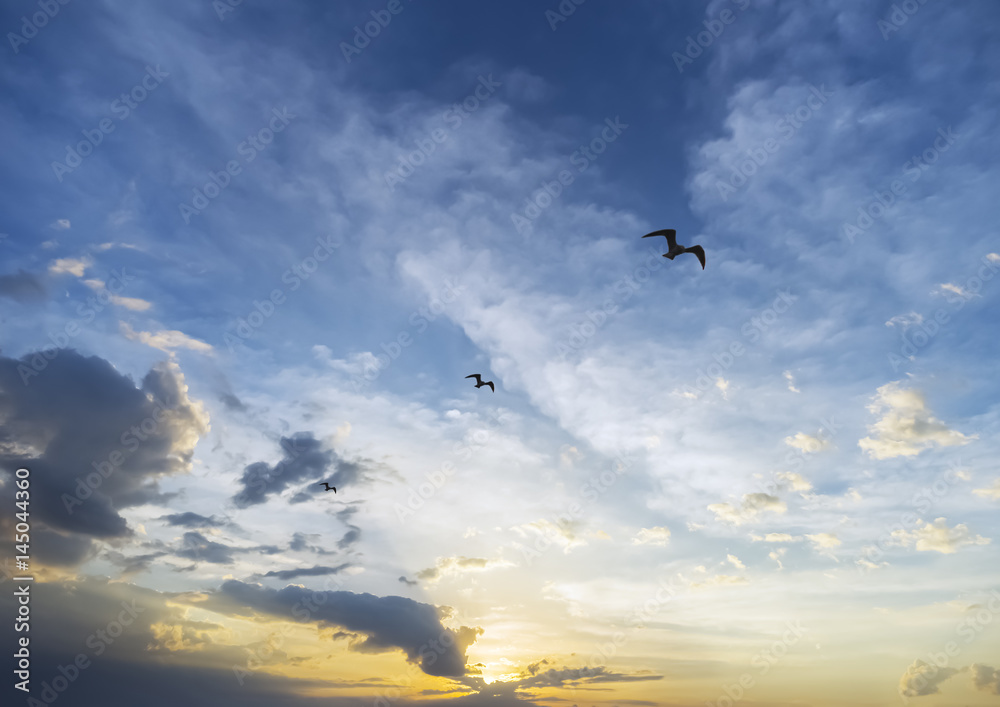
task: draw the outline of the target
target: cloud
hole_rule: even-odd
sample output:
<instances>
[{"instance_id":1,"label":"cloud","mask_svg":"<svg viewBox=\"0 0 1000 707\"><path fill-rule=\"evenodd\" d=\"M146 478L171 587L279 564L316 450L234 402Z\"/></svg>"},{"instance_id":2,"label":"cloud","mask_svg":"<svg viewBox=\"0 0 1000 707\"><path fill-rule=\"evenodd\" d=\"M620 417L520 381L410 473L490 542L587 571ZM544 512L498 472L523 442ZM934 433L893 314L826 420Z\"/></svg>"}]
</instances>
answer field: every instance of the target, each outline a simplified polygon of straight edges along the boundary
<instances>
[{"instance_id":1,"label":"cloud","mask_svg":"<svg viewBox=\"0 0 1000 707\"><path fill-rule=\"evenodd\" d=\"M466 651L482 633L482 629L463 626L457 629L445 628L440 621L440 609L399 596L378 596L341 591L318 592L293 585L277 590L232 580L224 583L219 591L212 595L211 605L238 614L243 606L253 612L299 620L292 610L302 611L304 606L315 607L308 615L311 621L366 635L366 640L350 645L352 650L365 653L379 653L401 648L409 661L418 665L427 675L457 677L466 673Z\"/></svg>"},{"instance_id":2,"label":"cloud","mask_svg":"<svg viewBox=\"0 0 1000 707\"><path fill-rule=\"evenodd\" d=\"M92 259L85 257L76 259L72 258L57 259L49 265L49 273L53 275L68 273L78 277L83 277L85 270L92 265Z\"/></svg>"},{"instance_id":3,"label":"cloud","mask_svg":"<svg viewBox=\"0 0 1000 707\"><path fill-rule=\"evenodd\" d=\"M152 303L139 298L124 297L108 292L108 300L114 304L133 311L146 311L152 307ZM100 291L105 289L106 284L100 280L94 279L86 279L82 283L94 291Z\"/></svg>"},{"instance_id":4,"label":"cloud","mask_svg":"<svg viewBox=\"0 0 1000 707\"><path fill-rule=\"evenodd\" d=\"M668 544L671 536L671 531L665 527L658 526L650 528L642 528L632 540L632 544L646 544L664 546Z\"/></svg>"},{"instance_id":5,"label":"cloud","mask_svg":"<svg viewBox=\"0 0 1000 707\"><path fill-rule=\"evenodd\" d=\"M266 577L273 577L282 580L291 580L299 577L318 576L326 576L332 574L337 574L351 566L349 562L334 567L324 566L315 566L308 568L300 568L289 570L279 570L271 571L259 576Z\"/></svg>"},{"instance_id":6,"label":"cloud","mask_svg":"<svg viewBox=\"0 0 1000 707\"><path fill-rule=\"evenodd\" d=\"M921 324L923 321L923 317L920 313L912 312L902 315L898 315L885 322L885 325L889 327L899 327L905 330L912 326Z\"/></svg>"},{"instance_id":7,"label":"cloud","mask_svg":"<svg viewBox=\"0 0 1000 707\"><path fill-rule=\"evenodd\" d=\"M969 437L950 429L942 422L933 417L927 409L924 397L918 390L901 388L898 381L879 387L868 410L875 414L881 413L883 417L868 427L871 435L860 440L857 444L874 459L884 459L902 456L914 456L934 445L945 446L965 445L977 436Z\"/></svg>"},{"instance_id":8,"label":"cloud","mask_svg":"<svg viewBox=\"0 0 1000 707\"><path fill-rule=\"evenodd\" d=\"M71 228L71 224L70 220L66 219L59 219L50 224L50 227L59 230L66 230Z\"/></svg>"},{"instance_id":9,"label":"cloud","mask_svg":"<svg viewBox=\"0 0 1000 707\"><path fill-rule=\"evenodd\" d=\"M547 659L529 665L521 673L521 677L514 681L514 690L537 687L571 687L589 684L600 683L630 682L663 679L664 676L650 671L642 671L631 674L613 672L604 666L575 668L563 667L541 668L551 662Z\"/></svg>"},{"instance_id":10,"label":"cloud","mask_svg":"<svg viewBox=\"0 0 1000 707\"><path fill-rule=\"evenodd\" d=\"M185 348L204 353L210 353L214 349L211 345L191 337L177 330L163 330L156 332L135 332L127 322L119 322L120 331L128 340L138 341L149 346L171 353L174 348Z\"/></svg>"},{"instance_id":11,"label":"cloud","mask_svg":"<svg viewBox=\"0 0 1000 707\"><path fill-rule=\"evenodd\" d=\"M162 516L161 515L160 520L166 520L168 525L175 526L180 526L192 528L213 527L221 527L229 522L225 519L217 519L214 515L210 517L203 516L192 512L184 512Z\"/></svg>"},{"instance_id":12,"label":"cloud","mask_svg":"<svg viewBox=\"0 0 1000 707\"><path fill-rule=\"evenodd\" d=\"M787 445L795 448L805 453L814 453L829 448L831 445L830 441L821 437L813 436L800 432L792 436L787 437L783 440Z\"/></svg>"},{"instance_id":13,"label":"cloud","mask_svg":"<svg viewBox=\"0 0 1000 707\"><path fill-rule=\"evenodd\" d=\"M970 668L973 684L976 688L993 694L1000 695L1000 670L995 669L990 666L973 663Z\"/></svg>"},{"instance_id":14,"label":"cloud","mask_svg":"<svg viewBox=\"0 0 1000 707\"><path fill-rule=\"evenodd\" d=\"M992 487L974 490L973 493L982 497L994 500L1000 500L1000 478L994 480Z\"/></svg>"},{"instance_id":15,"label":"cloud","mask_svg":"<svg viewBox=\"0 0 1000 707\"><path fill-rule=\"evenodd\" d=\"M6 275L0 275L0 297L7 297L23 304L39 302L47 298L47 291L40 279L35 275L19 269L16 274Z\"/></svg>"},{"instance_id":16,"label":"cloud","mask_svg":"<svg viewBox=\"0 0 1000 707\"><path fill-rule=\"evenodd\" d=\"M801 540L801 537L793 536L786 533L769 533L764 536L751 535L753 541L776 542L793 542Z\"/></svg>"},{"instance_id":17,"label":"cloud","mask_svg":"<svg viewBox=\"0 0 1000 707\"><path fill-rule=\"evenodd\" d=\"M3 416L0 420L0 460L9 471L22 466L32 469L32 517L53 528L99 538L120 537L131 533L120 509L163 501L157 483L160 478L189 471L196 443L209 430L209 420L201 403L190 399L183 374L175 363L159 363L142 378L141 388L100 357L84 357L72 349L61 349L42 371L22 382L21 374L30 367L30 354L19 360L0 357L0 389L3 393ZM12 497L14 484L7 484L2 495Z\"/></svg>"},{"instance_id":18,"label":"cloud","mask_svg":"<svg viewBox=\"0 0 1000 707\"><path fill-rule=\"evenodd\" d=\"M758 492L743 495L739 508L728 502L717 504L711 504L707 508L715 514L718 520L729 522L738 525L752 520L762 513L767 512L782 514L786 512L788 506L779 498L772 495Z\"/></svg>"},{"instance_id":19,"label":"cloud","mask_svg":"<svg viewBox=\"0 0 1000 707\"><path fill-rule=\"evenodd\" d=\"M546 538L562 546L564 553L568 553L575 547L588 544L578 534L578 522L561 519L554 523L548 519L544 519L512 527L518 534L524 537L530 532Z\"/></svg>"},{"instance_id":20,"label":"cloud","mask_svg":"<svg viewBox=\"0 0 1000 707\"><path fill-rule=\"evenodd\" d=\"M915 545L918 551L934 551L946 554L952 554L962 547L970 545L983 545L991 543L990 539L977 535L973 535L965 524L959 524L952 528L948 528L945 517L935 519L934 523L926 523L923 527L912 531L896 530L892 532L893 539L907 547Z\"/></svg>"},{"instance_id":21,"label":"cloud","mask_svg":"<svg viewBox=\"0 0 1000 707\"><path fill-rule=\"evenodd\" d=\"M702 582L693 582L689 585L694 589L703 588L707 588L715 586L728 586L749 584L749 582L746 578L737 576L719 574L712 577Z\"/></svg>"},{"instance_id":22,"label":"cloud","mask_svg":"<svg viewBox=\"0 0 1000 707\"><path fill-rule=\"evenodd\" d=\"M787 382L787 386L789 391L796 393L801 393L800 389L795 386L794 376L791 371L786 370L782 373Z\"/></svg>"},{"instance_id":23,"label":"cloud","mask_svg":"<svg viewBox=\"0 0 1000 707\"><path fill-rule=\"evenodd\" d=\"M745 565L739 558L732 554L728 554L727 559L732 565L738 569L745 569L746 567Z\"/></svg>"},{"instance_id":24,"label":"cloud","mask_svg":"<svg viewBox=\"0 0 1000 707\"><path fill-rule=\"evenodd\" d=\"M972 299L974 297L979 297L980 295L970 292L961 286L953 283L943 283L938 286L937 294L941 294L945 292L950 292L959 296L966 300Z\"/></svg>"},{"instance_id":25,"label":"cloud","mask_svg":"<svg viewBox=\"0 0 1000 707\"><path fill-rule=\"evenodd\" d=\"M175 550L175 554L179 557L197 561L202 561L215 564L229 564L233 562L235 553L243 552L246 550L234 548L208 539L203 535L195 531L184 532L181 548Z\"/></svg>"},{"instance_id":26,"label":"cloud","mask_svg":"<svg viewBox=\"0 0 1000 707\"><path fill-rule=\"evenodd\" d=\"M787 482L788 486L794 491L805 492L810 491L813 487L811 483L798 473L792 472L776 472L775 477L782 481Z\"/></svg>"},{"instance_id":27,"label":"cloud","mask_svg":"<svg viewBox=\"0 0 1000 707\"><path fill-rule=\"evenodd\" d=\"M240 480L243 487L232 499L240 509L266 502L269 496L279 494L289 486L306 479L317 480L322 478L337 464L338 460L333 450L323 449L323 445L309 432L301 432L288 437L282 437L279 444L285 452L284 458L273 466L265 462L256 462L245 467L244 472Z\"/></svg>"},{"instance_id":28,"label":"cloud","mask_svg":"<svg viewBox=\"0 0 1000 707\"><path fill-rule=\"evenodd\" d=\"M965 669L935 666L918 659L911 665L907 669L901 677L899 683L899 694L905 697L913 697L940 694L939 685L952 676Z\"/></svg>"},{"instance_id":29,"label":"cloud","mask_svg":"<svg viewBox=\"0 0 1000 707\"><path fill-rule=\"evenodd\" d=\"M510 562L502 560L492 560L484 558L474 558L462 556L437 558L434 567L425 569L416 573L416 579L431 583L435 583L445 576L450 575L457 575L472 571L484 571L496 567L513 566Z\"/></svg>"}]
</instances>

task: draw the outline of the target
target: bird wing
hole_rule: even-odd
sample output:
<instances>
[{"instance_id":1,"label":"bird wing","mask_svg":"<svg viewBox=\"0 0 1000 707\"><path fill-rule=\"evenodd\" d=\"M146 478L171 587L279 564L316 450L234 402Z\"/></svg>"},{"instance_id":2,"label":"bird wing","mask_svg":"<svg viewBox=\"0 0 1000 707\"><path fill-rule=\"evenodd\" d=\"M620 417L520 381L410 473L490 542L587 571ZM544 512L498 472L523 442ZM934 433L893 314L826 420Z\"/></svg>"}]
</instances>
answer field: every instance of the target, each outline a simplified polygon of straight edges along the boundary
<instances>
[{"instance_id":1,"label":"bird wing","mask_svg":"<svg viewBox=\"0 0 1000 707\"><path fill-rule=\"evenodd\" d=\"M642 238L653 237L662 235L667 238L669 248L672 249L676 247L676 229L661 229L642 236Z\"/></svg>"},{"instance_id":2,"label":"bird wing","mask_svg":"<svg viewBox=\"0 0 1000 707\"><path fill-rule=\"evenodd\" d=\"M705 263L706 261L705 252L702 246L696 245L685 249L685 252L692 253L696 255L701 264L703 269L705 269Z\"/></svg>"},{"instance_id":3,"label":"bird wing","mask_svg":"<svg viewBox=\"0 0 1000 707\"><path fill-rule=\"evenodd\" d=\"M481 374L474 374L464 377L467 378L475 378L478 384L482 382L481 378Z\"/></svg>"},{"instance_id":4,"label":"bird wing","mask_svg":"<svg viewBox=\"0 0 1000 707\"><path fill-rule=\"evenodd\" d=\"M493 382L491 381L487 383L493 392L495 392L495 387Z\"/></svg>"}]
</instances>

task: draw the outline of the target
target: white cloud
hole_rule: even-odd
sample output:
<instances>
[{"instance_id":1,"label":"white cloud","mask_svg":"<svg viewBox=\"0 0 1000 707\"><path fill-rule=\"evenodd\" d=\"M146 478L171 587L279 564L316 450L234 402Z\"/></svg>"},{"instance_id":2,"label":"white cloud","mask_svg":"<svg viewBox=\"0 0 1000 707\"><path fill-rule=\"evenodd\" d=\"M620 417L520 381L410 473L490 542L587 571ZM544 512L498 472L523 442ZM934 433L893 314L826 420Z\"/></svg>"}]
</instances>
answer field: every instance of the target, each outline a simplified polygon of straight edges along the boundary
<instances>
[{"instance_id":1,"label":"white cloud","mask_svg":"<svg viewBox=\"0 0 1000 707\"><path fill-rule=\"evenodd\" d=\"M739 569L745 569L746 567L744 563L736 556L732 554L727 554L727 560L735 567Z\"/></svg>"},{"instance_id":2,"label":"white cloud","mask_svg":"<svg viewBox=\"0 0 1000 707\"><path fill-rule=\"evenodd\" d=\"M751 535L752 540L776 543L779 542L795 542L801 540L801 537L794 536L787 533L769 533L763 536Z\"/></svg>"},{"instance_id":3,"label":"white cloud","mask_svg":"<svg viewBox=\"0 0 1000 707\"><path fill-rule=\"evenodd\" d=\"M204 353L209 353L214 349L211 345L191 337L177 330L163 330L156 332L136 332L125 322L119 322L120 331L128 340L138 341L149 346L171 353L174 348L185 348Z\"/></svg>"},{"instance_id":4,"label":"white cloud","mask_svg":"<svg viewBox=\"0 0 1000 707\"><path fill-rule=\"evenodd\" d=\"M777 472L774 477L786 482L792 490L802 492L810 491L813 487L811 483L798 473L792 472Z\"/></svg>"},{"instance_id":5,"label":"white cloud","mask_svg":"<svg viewBox=\"0 0 1000 707\"><path fill-rule=\"evenodd\" d=\"M814 548L818 550L829 550L842 544L842 541L833 533L819 533L817 534L806 534L805 537L809 539L813 544Z\"/></svg>"},{"instance_id":6,"label":"white cloud","mask_svg":"<svg viewBox=\"0 0 1000 707\"><path fill-rule=\"evenodd\" d=\"M875 414L882 413L882 417L868 428L871 435L860 440L857 444L875 459L884 459L902 456L914 456L936 444L940 446L965 445L977 436L968 437L959 432L950 429L942 422L932 416L927 408L923 395L918 390L901 388L898 381L879 387L868 410Z\"/></svg>"},{"instance_id":7,"label":"white cloud","mask_svg":"<svg viewBox=\"0 0 1000 707\"><path fill-rule=\"evenodd\" d=\"M671 533L669 528L657 526L652 528L642 528L632 540L632 544L646 544L663 546L667 545L670 539Z\"/></svg>"},{"instance_id":8,"label":"white cloud","mask_svg":"<svg viewBox=\"0 0 1000 707\"><path fill-rule=\"evenodd\" d=\"M796 448L805 453L814 453L829 448L831 445L830 441L818 436L813 436L800 432L792 436L787 437L783 440L787 445Z\"/></svg>"},{"instance_id":9,"label":"white cloud","mask_svg":"<svg viewBox=\"0 0 1000 707\"><path fill-rule=\"evenodd\" d=\"M795 386L794 376L791 371L787 370L782 373L787 382L787 387L791 392L800 393L800 389Z\"/></svg>"},{"instance_id":10,"label":"white cloud","mask_svg":"<svg viewBox=\"0 0 1000 707\"><path fill-rule=\"evenodd\" d=\"M711 504L707 508L713 512L719 520L728 522L738 525L752 520L765 511L779 514L786 513L787 505L778 497L763 493L750 493L743 496L739 508L730 503Z\"/></svg>"},{"instance_id":11,"label":"white cloud","mask_svg":"<svg viewBox=\"0 0 1000 707\"><path fill-rule=\"evenodd\" d=\"M747 579L739 576L725 575L720 574L712 577L702 582L692 582L690 585L692 589L707 588L715 586L723 586L744 585L749 583Z\"/></svg>"},{"instance_id":12,"label":"white cloud","mask_svg":"<svg viewBox=\"0 0 1000 707\"><path fill-rule=\"evenodd\" d=\"M71 224L70 220L66 219L58 219L49 226L57 230L66 230L71 228Z\"/></svg>"},{"instance_id":13,"label":"white cloud","mask_svg":"<svg viewBox=\"0 0 1000 707\"><path fill-rule=\"evenodd\" d=\"M84 257L82 258L70 258L58 259L52 262L49 266L49 273L55 275L67 273L71 274L77 277L83 277L85 270L91 266L93 262L88 258Z\"/></svg>"},{"instance_id":14,"label":"white cloud","mask_svg":"<svg viewBox=\"0 0 1000 707\"><path fill-rule=\"evenodd\" d=\"M959 524L950 529L947 525L945 517L935 519L934 523L926 523L923 527L912 531L900 530L893 531L892 536L894 540L907 547L915 545L917 550L927 552L933 551L945 554L952 554L962 547L970 545L984 545L990 543L990 539L977 535L973 535L965 524Z\"/></svg>"}]
</instances>

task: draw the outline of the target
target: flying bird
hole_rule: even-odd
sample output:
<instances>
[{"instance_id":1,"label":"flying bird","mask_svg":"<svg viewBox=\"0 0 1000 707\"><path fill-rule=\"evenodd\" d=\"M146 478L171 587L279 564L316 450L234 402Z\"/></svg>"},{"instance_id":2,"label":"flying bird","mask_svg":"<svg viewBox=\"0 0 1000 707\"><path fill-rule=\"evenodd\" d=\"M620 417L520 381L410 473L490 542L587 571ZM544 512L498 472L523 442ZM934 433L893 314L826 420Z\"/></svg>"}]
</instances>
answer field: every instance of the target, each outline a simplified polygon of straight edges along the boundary
<instances>
[{"instance_id":1,"label":"flying bird","mask_svg":"<svg viewBox=\"0 0 1000 707\"><path fill-rule=\"evenodd\" d=\"M480 374L473 374L465 377L468 378L475 378L477 382L475 387L478 388L485 386L489 386L495 394L495 387L493 381L483 381Z\"/></svg>"},{"instance_id":2,"label":"flying bird","mask_svg":"<svg viewBox=\"0 0 1000 707\"><path fill-rule=\"evenodd\" d=\"M645 235L641 238L653 237L662 235L666 237L669 248L669 252L662 255L672 261L678 255L685 253L691 253L695 254L700 262L704 270L706 261L704 249L699 244L688 248L682 245L678 245L676 241L676 229L662 229Z\"/></svg>"},{"instance_id":3,"label":"flying bird","mask_svg":"<svg viewBox=\"0 0 1000 707\"><path fill-rule=\"evenodd\" d=\"M328 491L333 490L336 494L336 487L331 486L328 482L321 482L321 483L317 485L324 485L325 487L325 491Z\"/></svg>"}]
</instances>

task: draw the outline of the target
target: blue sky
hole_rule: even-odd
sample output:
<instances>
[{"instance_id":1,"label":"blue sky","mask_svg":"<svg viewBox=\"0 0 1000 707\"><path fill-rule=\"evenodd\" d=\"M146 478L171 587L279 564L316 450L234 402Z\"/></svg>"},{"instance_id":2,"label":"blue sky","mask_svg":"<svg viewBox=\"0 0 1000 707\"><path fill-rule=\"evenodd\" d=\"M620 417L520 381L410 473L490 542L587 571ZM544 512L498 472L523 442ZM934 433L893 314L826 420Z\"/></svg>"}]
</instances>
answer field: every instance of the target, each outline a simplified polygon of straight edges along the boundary
<instances>
[{"instance_id":1,"label":"blue sky","mask_svg":"<svg viewBox=\"0 0 1000 707\"><path fill-rule=\"evenodd\" d=\"M32 696L131 600L146 609L123 633L70 687L77 704L130 704L140 683L171 703L253 699L299 705L388 702L692 705L738 698L758 704L994 704L1000 691L994 627L999 490L995 329L1000 247L996 233L998 12L991 4L722 1L704 3L293 3L105 2L12 3L0 11L4 31L0 251L0 497L13 508L17 467L32 470L32 562L38 581ZM646 232L668 227L708 253L705 271L687 254L669 262ZM475 371L496 382L495 394L464 379ZM927 662L956 642L940 669ZM323 601L295 615L309 595ZM426 653L435 634L450 641Z\"/></svg>"}]
</instances>

